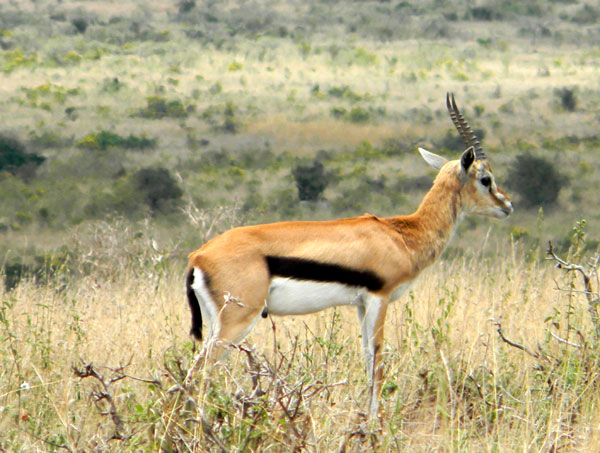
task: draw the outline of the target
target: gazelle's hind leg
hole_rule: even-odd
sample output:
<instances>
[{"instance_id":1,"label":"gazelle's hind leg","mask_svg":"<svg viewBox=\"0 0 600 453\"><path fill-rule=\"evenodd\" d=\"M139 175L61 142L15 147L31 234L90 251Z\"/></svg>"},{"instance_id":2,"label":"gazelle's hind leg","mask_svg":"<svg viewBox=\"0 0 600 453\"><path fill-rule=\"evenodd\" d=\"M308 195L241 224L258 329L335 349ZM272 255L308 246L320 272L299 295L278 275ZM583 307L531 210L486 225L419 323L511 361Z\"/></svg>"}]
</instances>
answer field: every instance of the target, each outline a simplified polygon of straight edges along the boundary
<instances>
[{"instance_id":1,"label":"gazelle's hind leg","mask_svg":"<svg viewBox=\"0 0 600 453\"><path fill-rule=\"evenodd\" d=\"M378 400L383 378L383 371L381 361L381 350L383 346L383 329L386 313L387 306L386 302L383 298L370 293L361 305L357 308L359 320L361 324L362 339L369 382L369 417L374 418L378 412Z\"/></svg>"},{"instance_id":2,"label":"gazelle's hind leg","mask_svg":"<svg viewBox=\"0 0 600 453\"><path fill-rule=\"evenodd\" d=\"M208 321L208 333L205 337L203 348L196 356L187 374L186 383L190 382L196 372L202 364L211 365L226 355L231 345L241 342L251 330L263 311L268 291L269 277L267 269L248 266L248 269L254 269L254 273L250 274L242 271L232 272L227 280L223 280L224 273L220 274L214 267L209 275L198 267L194 267L194 279L191 287L195 293L202 313L202 317Z\"/></svg>"},{"instance_id":3,"label":"gazelle's hind leg","mask_svg":"<svg viewBox=\"0 0 600 453\"><path fill-rule=\"evenodd\" d=\"M213 336L205 345L203 354L205 359L209 362L214 362L226 356L231 345L239 344L250 332L260 317L264 306L249 308L239 306L225 305L219 314Z\"/></svg>"},{"instance_id":4,"label":"gazelle's hind leg","mask_svg":"<svg viewBox=\"0 0 600 453\"><path fill-rule=\"evenodd\" d=\"M206 315L209 321L209 334L206 339L203 350L203 355L206 360L213 362L223 357L226 353L228 347L241 341L251 330L264 308L270 281L270 276L264 260L260 257L232 262L214 263L207 263L205 258L199 255L196 259L203 265L204 271L197 269L197 273L202 273L203 278L195 280L193 288L197 295L202 309L202 315Z\"/></svg>"}]
</instances>

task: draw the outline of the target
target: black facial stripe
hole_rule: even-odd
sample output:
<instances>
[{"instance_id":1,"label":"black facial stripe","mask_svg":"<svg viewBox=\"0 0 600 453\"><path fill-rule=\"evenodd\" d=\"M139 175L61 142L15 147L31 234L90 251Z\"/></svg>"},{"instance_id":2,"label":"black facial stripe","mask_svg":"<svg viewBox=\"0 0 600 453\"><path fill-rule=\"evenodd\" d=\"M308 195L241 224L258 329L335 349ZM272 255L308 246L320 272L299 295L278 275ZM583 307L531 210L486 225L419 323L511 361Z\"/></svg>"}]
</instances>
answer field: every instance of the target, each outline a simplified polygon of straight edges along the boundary
<instances>
[{"instance_id":1,"label":"black facial stripe","mask_svg":"<svg viewBox=\"0 0 600 453\"><path fill-rule=\"evenodd\" d=\"M356 270L339 265L319 262L311 260L293 257L267 256L266 260L271 275L293 278L301 280L307 280L327 282L336 282L352 286L361 286L373 291L379 290L383 287L384 281L373 272Z\"/></svg>"}]
</instances>

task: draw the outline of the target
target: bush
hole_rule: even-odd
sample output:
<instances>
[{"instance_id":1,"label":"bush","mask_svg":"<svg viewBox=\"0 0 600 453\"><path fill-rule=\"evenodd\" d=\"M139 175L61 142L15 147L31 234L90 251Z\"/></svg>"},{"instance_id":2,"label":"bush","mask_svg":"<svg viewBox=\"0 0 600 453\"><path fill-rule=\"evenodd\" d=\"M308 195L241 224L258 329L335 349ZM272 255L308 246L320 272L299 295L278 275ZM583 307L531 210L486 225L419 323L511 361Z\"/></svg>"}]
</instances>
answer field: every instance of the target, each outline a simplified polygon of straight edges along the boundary
<instances>
[{"instance_id":1,"label":"bush","mask_svg":"<svg viewBox=\"0 0 600 453\"><path fill-rule=\"evenodd\" d=\"M566 177L560 174L556 169L554 164L542 158L534 156L528 153L525 153L518 156L511 166L509 172L509 180L507 184L511 189L515 190L524 206L530 208L553 204L557 201L561 188L567 184Z\"/></svg>"},{"instance_id":2,"label":"bush","mask_svg":"<svg viewBox=\"0 0 600 453\"><path fill-rule=\"evenodd\" d=\"M301 201L315 201L319 199L328 184L328 176L322 163L315 159L311 165L298 165L292 170L292 174L295 180L296 186L298 190L298 196Z\"/></svg>"},{"instance_id":3,"label":"bush","mask_svg":"<svg viewBox=\"0 0 600 453\"><path fill-rule=\"evenodd\" d=\"M178 10L179 14L185 14L191 11L196 5L196 0L180 0L178 3Z\"/></svg>"},{"instance_id":4,"label":"bush","mask_svg":"<svg viewBox=\"0 0 600 453\"><path fill-rule=\"evenodd\" d=\"M575 111L577 104L577 99L575 89L570 89L565 87L561 89L556 89L554 92L559 99L561 105L564 110L571 112Z\"/></svg>"},{"instance_id":5,"label":"bush","mask_svg":"<svg viewBox=\"0 0 600 453\"><path fill-rule=\"evenodd\" d=\"M183 192L178 185L175 179L168 170L162 167L155 168L145 168L138 171L133 175L133 180L135 187L141 194L144 200L153 212L172 210L173 207L178 205Z\"/></svg>"},{"instance_id":6,"label":"bush","mask_svg":"<svg viewBox=\"0 0 600 453\"><path fill-rule=\"evenodd\" d=\"M87 29L89 25L88 21L84 18L78 17L80 18L75 18L71 20L71 23L79 34L84 34Z\"/></svg>"},{"instance_id":7,"label":"bush","mask_svg":"<svg viewBox=\"0 0 600 453\"><path fill-rule=\"evenodd\" d=\"M369 112L365 109L361 107L354 107L356 108L352 108L348 115L349 122L350 121L354 123L364 123L369 121L370 117L370 116Z\"/></svg>"},{"instance_id":8,"label":"bush","mask_svg":"<svg viewBox=\"0 0 600 453\"><path fill-rule=\"evenodd\" d=\"M124 137L109 131L103 130L98 133L89 134L77 143L77 146L84 149L97 150L106 150L110 148L141 149L146 149L156 147L157 139L153 138L149 138L144 135L139 137L131 134L127 137Z\"/></svg>"},{"instance_id":9,"label":"bush","mask_svg":"<svg viewBox=\"0 0 600 453\"><path fill-rule=\"evenodd\" d=\"M32 177L35 169L45 161L45 157L32 153L27 153L24 145L18 140L12 137L0 135L0 171L7 171L13 174L20 174L24 176Z\"/></svg>"},{"instance_id":10,"label":"bush","mask_svg":"<svg viewBox=\"0 0 600 453\"><path fill-rule=\"evenodd\" d=\"M180 101L176 100L169 101L162 97L158 96L151 96L147 98L147 106L139 110L139 116L146 118L157 119L161 119L165 117L182 118L187 118L188 112Z\"/></svg>"},{"instance_id":11,"label":"bush","mask_svg":"<svg viewBox=\"0 0 600 453\"><path fill-rule=\"evenodd\" d=\"M225 132L234 134L238 131L239 127L239 123L235 117L235 105L229 100L226 104L224 112L224 118L223 129Z\"/></svg>"}]
</instances>

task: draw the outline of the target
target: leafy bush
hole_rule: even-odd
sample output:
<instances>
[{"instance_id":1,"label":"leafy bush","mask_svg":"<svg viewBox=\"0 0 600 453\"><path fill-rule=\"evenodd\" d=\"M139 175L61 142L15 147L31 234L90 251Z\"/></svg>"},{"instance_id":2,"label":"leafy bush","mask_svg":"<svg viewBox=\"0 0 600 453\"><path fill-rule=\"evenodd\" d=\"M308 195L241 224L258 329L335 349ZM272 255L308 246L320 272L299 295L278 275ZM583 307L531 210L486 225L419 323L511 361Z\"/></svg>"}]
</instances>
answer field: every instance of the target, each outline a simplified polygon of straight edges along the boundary
<instances>
[{"instance_id":1,"label":"leafy bush","mask_svg":"<svg viewBox=\"0 0 600 453\"><path fill-rule=\"evenodd\" d=\"M85 18L79 17L71 20L71 23L79 34L84 34L87 29L89 25L88 21Z\"/></svg>"},{"instance_id":2,"label":"leafy bush","mask_svg":"<svg viewBox=\"0 0 600 453\"><path fill-rule=\"evenodd\" d=\"M575 89L571 89L564 87L565 88L555 90L554 93L559 99L561 105L564 110L571 112L575 111L577 104L577 99Z\"/></svg>"},{"instance_id":3,"label":"leafy bush","mask_svg":"<svg viewBox=\"0 0 600 453\"><path fill-rule=\"evenodd\" d=\"M347 114L347 110L343 107L332 107L330 111L331 114L334 118L339 119L343 119Z\"/></svg>"},{"instance_id":4,"label":"leafy bush","mask_svg":"<svg viewBox=\"0 0 600 453\"><path fill-rule=\"evenodd\" d=\"M230 133L236 133L239 127L239 123L235 117L235 105L229 100L226 104L224 112L224 116L223 131Z\"/></svg>"},{"instance_id":5,"label":"leafy bush","mask_svg":"<svg viewBox=\"0 0 600 453\"><path fill-rule=\"evenodd\" d=\"M160 167L155 168L145 168L138 171L133 175L133 181L136 188L141 194L145 202L153 212L170 210L178 204L183 192L175 179L166 168Z\"/></svg>"},{"instance_id":6,"label":"leafy bush","mask_svg":"<svg viewBox=\"0 0 600 453\"><path fill-rule=\"evenodd\" d=\"M591 5L586 3L581 7L573 14L572 21L578 24L593 24L597 23L600 16L600 9Z\"/></svg>"},{"instance_id":7,"label":"leafy bush","mask_svg":"<svg viewBox=\"0 0 600 453\"><path fill-rule=\"evenodd\" d=\"M364 97L359 94L355 92L349 87L346 84L345 86L335 87L330 88L328 91L329 96L337 98L346 99L353 101L359 101Z\"/></svg>"},{"instance_id":8,"label":"leafy bush","mask_svg":"<svg viewBox=\"0 0 600 453\"><path fill-rule=\"evenodd\" d=\"M507 185L518 194L523 205L528 208L538 207L542 205L551 205L557 201L561 188L567 184L566 177L560 174L553 163L539 157L534 156L528 153L525 153L518 156L512 164L509 171L509 177Z\"/></svg>"},{"instance_id":9,"label":"leafy bush","mask_svg":"<svg viewBox=\"0 0 600 453\"><path fill-rule=\"evenodd\" d=\"M89 134L77 143L77 146L84 149L97 150L106 150L110 148L141 149L146 149L155 147L157 142L157 138L149 138L144 135L139 137L132 134L126 137L124 137L109 131L103 130L98 133Z\"/></svg>"},{"instance_id":10,"label":"leafy bush","mask_svg":"<svg viewBox=\"0 0 600 453\"><path fill-rule=\"evenodd\" d=\"M178 3L178 10L179 14L185 14L191 11L196 5L196 0L180 0Z\"/></svg>"},{"instance_id":11,"label":"leafy bush","mask_svg":"<svg viewBox=\"0 0 600 453\"><path fill-rule=\"evenodd\" d=\"M29 132L28 136L30 144L39 149L56 148L67 147L72 145L73 141L72 137L65 137L61 136L59 132L55 131L45 130L40 132L34 131Z\"/></svg>"},{"instance_id":12,"label":"leafy bush","mask_svg":"<svg viewBox=\"0 0 600 453\"><path fill-rule=\"evenodd\" d=\"M298 164L292 171L298 191L298 196L301 201L315 201L319 199L328 184L328 176L321 161L315 159L310 165L302 165Z\"/></svg>"},{"instance_id":13,"label":"leafy bush","mask_svg":"<svg viewBox=\"0 0 600 453\"><path fill-rule=\"evenodd\" d=\"M3 135L0 135L0 171L4 170L14 174L20 173L24 176L29 177L33 176L35 169L45 161L45 157L32 153L27 153L25 147L20 141L15 138ZM26 173L22 173L25 169Z\"/></svg>"},{"instance_id":14,"label":"leafy bush","mask_svg":"<svg viewBox=\"0 0 600 453\"><path fill-rule=\"evenodd\" d=\"M19 48L16 49L4 51L3 55L2 72L10 72L22 66L31 66L39 61L37 54L33 53L28 55L24 54L23 50Z\"/></svg>"},{"instance_id":15,"label":"leafy bush","mask_svg":"<svg viewBox=\"0 0 600 453\"><path fill-rule=\"evenodd\" d=\"M348 115L348 120L354 123L364 123L369 121L370 115L369 111L361 107L352 108Z\"/></svg>"},{"instance_id":16,"label":"leafy bush","mask_svg":"<svg viewBox=\"0 0 600 453\"><path fill-rule=\"evenodd\" d=\"M163 97L157 96L151 96L147 98L147 106L139 110L139 116L146 118L157 119L161 119L165 117L184 118L188 116L188 112L180 100L173 100L169 101Z\"/></svg>"}]
</instances>

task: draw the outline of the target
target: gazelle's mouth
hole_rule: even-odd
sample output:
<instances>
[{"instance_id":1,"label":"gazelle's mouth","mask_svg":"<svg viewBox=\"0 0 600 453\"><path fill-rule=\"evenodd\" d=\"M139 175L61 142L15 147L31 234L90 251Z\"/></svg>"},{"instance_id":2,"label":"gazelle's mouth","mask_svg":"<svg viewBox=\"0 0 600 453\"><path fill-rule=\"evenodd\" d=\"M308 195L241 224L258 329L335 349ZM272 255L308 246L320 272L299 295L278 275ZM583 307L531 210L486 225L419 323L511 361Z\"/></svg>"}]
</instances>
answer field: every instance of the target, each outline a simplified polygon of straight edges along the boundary
<instances>
[{"instance_id":1,"label":"gazelle's mouth","mask_svg":"<svg viewBox=\"0 0 600 453\"><path fill-rule=\"evenodd\" d=\"M505 214L507 216L513 213L515 211L511 202L508 202L506 207L503 207L502 210Z\"/></svg>"}]
</instances>

